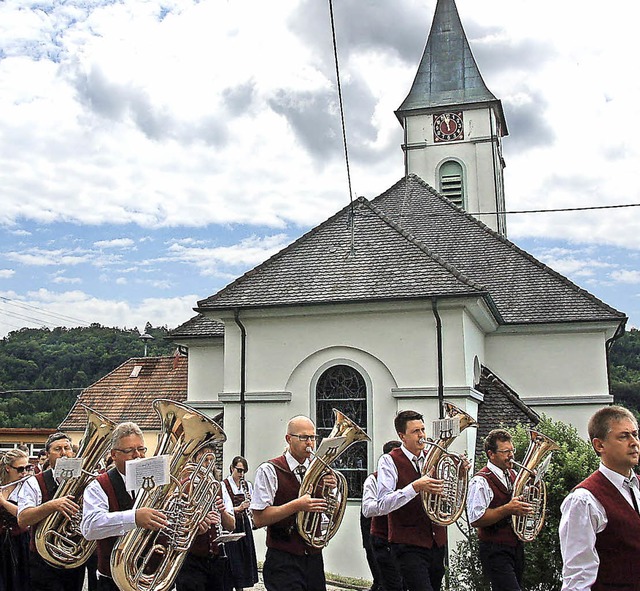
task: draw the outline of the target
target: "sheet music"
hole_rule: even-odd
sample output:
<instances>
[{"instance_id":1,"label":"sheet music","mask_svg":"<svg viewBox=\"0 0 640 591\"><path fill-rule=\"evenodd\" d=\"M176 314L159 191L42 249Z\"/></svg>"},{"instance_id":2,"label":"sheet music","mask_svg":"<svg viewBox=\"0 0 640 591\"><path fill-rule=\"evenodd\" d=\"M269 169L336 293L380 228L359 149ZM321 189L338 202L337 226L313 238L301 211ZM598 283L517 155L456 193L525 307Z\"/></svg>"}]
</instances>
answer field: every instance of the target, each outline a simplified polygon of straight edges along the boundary
<instances>
[{"instance_id":1,"label":"sheet music","mask_svg":"<svg viewBox=\"0 0 640 591\"><path fill-rule=\"evenodd\" d=\"M82 468L83 458L73 458L63 457L57 459L54 470L54 477L58 482L72 478L79 478L82 473Z\"/></svg>"},{"instance_id":2,"label":"sheet music","mask_svg":"<svg viewBox=\"0 0 640 591\"><path fill-rule=\"evenodd\" d=\"M125 485L127 490L132 490L137 491L140 489L149 490L153 488L170 483L170 455L161 455L148 458L139 458L125 462Z\"/></svg>"}]
</instances>

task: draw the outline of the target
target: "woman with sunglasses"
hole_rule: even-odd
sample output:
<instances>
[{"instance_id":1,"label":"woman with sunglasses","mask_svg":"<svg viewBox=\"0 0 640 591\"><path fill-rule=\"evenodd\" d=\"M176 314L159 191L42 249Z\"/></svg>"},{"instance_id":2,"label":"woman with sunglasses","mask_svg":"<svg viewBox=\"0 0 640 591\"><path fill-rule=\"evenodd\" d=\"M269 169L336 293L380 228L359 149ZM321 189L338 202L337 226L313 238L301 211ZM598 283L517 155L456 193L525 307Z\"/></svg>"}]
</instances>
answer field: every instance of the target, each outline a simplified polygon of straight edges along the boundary
<instances>
[{"instance_id":1,"label":"woman with sunglasses","mask_svg":"<svg viewBox=\"0 0 640 591\"><path fill-rule=\"evenodd\" d=\"M0 491L0 591L26 591L30 590L29 579L29 535L27 529L20 529L17 522L17 493L22 484L20 480L32 474L33 466L29 463L27 454L19 449L13 449L5 453L0 459L0 483L2 487Z\"/></svg>"},{"instance_id":2,"label":"woman with sunglasses","mask_svg":"<svg viewBox=\"0 0 640 591\"><path fill-rule=\"evenodd\" d=\"M240 591L245 588L252 588L258 581L257 561L252 531L253 525L248 512L252 491L252 485L246 479L248 464L245 458L241 456L236 456L230 466L230 476L223 481L233 502L236 522L235 533L245 533L244 537L236 541L225 544L226 549L230 564L233 580L233 584L236 591Z\"/></svg>"}]
</instances>

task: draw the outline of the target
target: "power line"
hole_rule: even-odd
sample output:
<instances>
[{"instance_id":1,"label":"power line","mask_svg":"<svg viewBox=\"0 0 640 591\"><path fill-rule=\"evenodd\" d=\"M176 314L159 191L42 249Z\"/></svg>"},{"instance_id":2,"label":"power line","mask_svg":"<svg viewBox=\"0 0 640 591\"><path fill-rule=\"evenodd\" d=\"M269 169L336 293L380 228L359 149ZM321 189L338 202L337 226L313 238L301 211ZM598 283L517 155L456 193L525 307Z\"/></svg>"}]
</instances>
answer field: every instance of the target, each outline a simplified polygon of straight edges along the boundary
<instances>
[{"instance_id":1,"label":"power line","mask_svg":"<svg viewBox=\"0 0 640 591\"><path fill-rule=\"evenodd\" d=\"M544 213L566 212L577 211L601 210L606 209L616 209L623 208L640 207L640 203L634 203L632 204L620 204L612 205L594 206L559 208L522 210L518 210L499 212L495 211L493 212L466 212L470 215L476 216L485 215L495 215L503 213L508 215L517 214Z\"/></svg>"},{"instance_id":2,"label":"power line","mask_svg":"<svg viewBox=\"0 0 640 591\"><path fill-rule=\"evenodd\" d=\"M52 326L60 322L71 322L88 326L92 323L80 319L49 311L34 305L24 303L6 297L0 296L0 300L6 304L12 306L31 312L35 310L37 315L26 316L17 312L5 310L1 312L12 317ZM53 319L49 321L46 317Z\"/></svg>"},{"instance_id":3,"label":"power line","mask_svg":"<svg viewBox=\"0 0 640 591\"><path fill-rule=\"evenodd\" d=\"M61 392L78 391L82 391L87 388L72 387L67 388L58 388L30 389L8 390L0 390L0 394L30 393L53 392Z\"/></svg>"}]
</instances>

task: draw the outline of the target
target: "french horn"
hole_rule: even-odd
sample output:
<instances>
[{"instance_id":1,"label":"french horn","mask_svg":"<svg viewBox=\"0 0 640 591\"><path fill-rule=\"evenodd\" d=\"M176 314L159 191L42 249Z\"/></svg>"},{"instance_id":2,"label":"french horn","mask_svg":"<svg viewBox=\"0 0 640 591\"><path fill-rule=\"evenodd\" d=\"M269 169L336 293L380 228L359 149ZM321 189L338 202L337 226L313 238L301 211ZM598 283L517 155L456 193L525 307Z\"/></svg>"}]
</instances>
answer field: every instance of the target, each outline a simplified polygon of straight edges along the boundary
<instances>
[{"instance_id":1,"label":"french horn","mask_svg":"<svg viewBox=\"0 0 640 591\"><path fill-rule=\"evenodd\" d=\"M299 497L309 494L315 497L319 496L324 498L327 504L326 512L317 512L299 511L296 517L296 524L298 532L305 542L311 547L320 549L325 547L338 530L343 519L348 497L348 487L346 479L341 473L331 468L330 464L338 458L351 445L359 441L370 441L369 436L349 418L337 409L333 409L335 420L333 428L327 438L345 438L337 441L336 445L328 447L323 455L313 454L314 459L309 468L305 473L299 491ZM332 473L338 482L335 489L328 487L321 482L325 475Z\"/></svg>"},{"instance_id":2,"label":"french horn","mask_svg":"<svg viewBox=\"0 0 640 591\"><path fill-rule=\"evenodd\" d=\"M110 561L113 580L121 591L164 591L170 589L182 565L200 524L208 512L214 507L216 497L221 486L215 475L215 462L205 455L197 464L190 460L205 443L226 441L226 435L214 421L189 406L171 400L160 399L153 401L153 407L160 417L162 423L155 456L171 454L170 467L171 483L147 490L139 489L133 508L152 507L166 514L169 524L160 531L152 531L137 527L118 539L113 548Z\"/></svg>"},{"instance_id":3,"label":"french horn","mask_svg":"<svg viewBox=\"0 0 640 591\"><path fill-rule=\"evenodd\" d=\"M71 518L67 518L63 513L56 511L38 523L35 529L34 538L36 548L41 557L51 565L61 568L74 568L83 565L95 551L96 542L86 540L82 535L80 528L82 516L83 494L85 488L96 476L102 460L111 443L111 436L116 424L88 407L84 407L87 414L87 423L83 437L79 444L77 457L82 458L82 472L80 476L66 479L59 486L53 498L60 498L71 494L81 509Z\"/></svg>"},{"instance_id":4,"label":"french horn","mask_svg":"<svg viewBox=\"0 0 640 591\"><path fill-rule=\"evenodd\" d=\"M422 468L421 475L429 475L435 466L434 478L444 480L444 491L440 494L421 492L421 499L424 510L431 521L438 525L447 526L455 522L464 510L468 487L468 473L470 466L465 457L446 451L457 436L445 432L440 434L438 441L424 441L430 446ZM445 403L445 418L455 421L459 421L459 432L478 424L469 414L450 403Z\"/></svg>"},{"instance_id":5,"label":"french horn","mask_svg":"<svg viewBox=\"0 0 640 591\"><path fill-rule=\"evenodd\" d=\"M530 442L522 464L511 460L520 469L513 484L512 497L520 497L522 501L533 504L533 512L529 514L512 516L512 524L513 530L517 537L524 542L529 542L534 540L542 529L544 523L547 495L546 484L543 479L551 460L551 452L561 449L554 441L547 436L535 430L530 430L529 434Z\"/></svg>"}]
</instances>

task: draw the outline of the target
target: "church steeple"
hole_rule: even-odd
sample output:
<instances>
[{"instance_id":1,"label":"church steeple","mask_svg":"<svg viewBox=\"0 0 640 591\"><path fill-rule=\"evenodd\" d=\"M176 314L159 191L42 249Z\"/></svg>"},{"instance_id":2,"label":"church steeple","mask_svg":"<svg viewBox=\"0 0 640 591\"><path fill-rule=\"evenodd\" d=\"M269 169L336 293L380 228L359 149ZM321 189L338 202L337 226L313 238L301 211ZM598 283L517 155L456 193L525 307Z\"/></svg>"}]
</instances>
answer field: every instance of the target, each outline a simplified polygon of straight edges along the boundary
<instances>
[{"instance_id":1,"label":"church steeple","mask_svg":"<svg viewBox=\"0 0 640 591\"><path fill-rule=\"evenodd\" d=\"M501 103L486 86L472 53L454 0L438 0L429 36L411 90L395 114L405 129L405 172L415 173L468 211L486 213L478 218L497 231L506 234L503 177L504 162L502 158L501 138L509 133Z\"/></svg>"}]
</instances>

